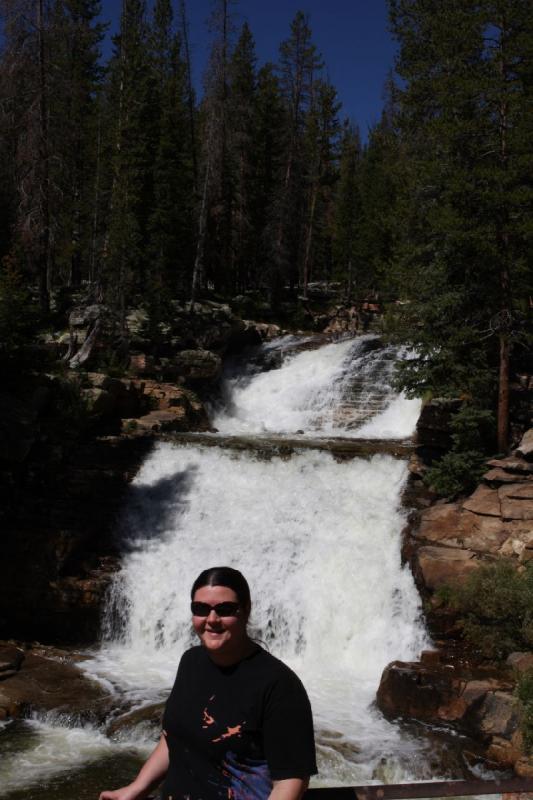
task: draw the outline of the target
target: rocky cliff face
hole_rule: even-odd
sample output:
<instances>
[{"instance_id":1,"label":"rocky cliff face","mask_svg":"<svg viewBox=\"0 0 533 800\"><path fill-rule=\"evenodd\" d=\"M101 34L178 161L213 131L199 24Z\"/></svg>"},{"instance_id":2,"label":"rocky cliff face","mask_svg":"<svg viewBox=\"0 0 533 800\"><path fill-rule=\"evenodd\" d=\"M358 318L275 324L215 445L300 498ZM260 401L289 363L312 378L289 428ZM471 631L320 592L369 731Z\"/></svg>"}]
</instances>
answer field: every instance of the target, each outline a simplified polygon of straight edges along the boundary
<instances>
[{"instance_id":1,"label":"rocky cliff face","mask_svg":"<svg viewBox=\"0 0 533 800\"><path fill-rule=\"evenodd\" d=\"M436 650L422 654L420 663L393 662L384 671L377 696L378 707L390 718L400 717L437 725L445 725L475 738L485 745L487 764L512 768L521 776L533 777L533 760L526 755L520 726L521 709L514 692L519 674L533 668L533 653L512 653L504 666L476 661L461 644L454 622L435 602L435 593L439 588L463 582L470 573L483 565L503 558L520 568L533 557L533 430L528 430L514 453L506 458L491 460L482 482L469 497L450 503L438 502L423 509L407 532L404 544L404 556L409 561L419 588L426 601ZM444 424L435 424L435 431L445 433ZM422 493L421 507L432 500Z\"/></svg>"}]
</instances>

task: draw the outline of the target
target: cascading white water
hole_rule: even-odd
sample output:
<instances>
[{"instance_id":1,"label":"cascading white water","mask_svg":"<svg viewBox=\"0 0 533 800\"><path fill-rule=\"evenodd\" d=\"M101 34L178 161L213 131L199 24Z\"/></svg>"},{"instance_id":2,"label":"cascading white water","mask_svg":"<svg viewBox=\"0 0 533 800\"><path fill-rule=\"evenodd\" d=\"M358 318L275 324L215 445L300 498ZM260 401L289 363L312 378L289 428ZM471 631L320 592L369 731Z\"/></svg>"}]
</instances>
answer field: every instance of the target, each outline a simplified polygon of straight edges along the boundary
<instances>
[{"instance_id":1,"label":"cascading white water","mask_svg":"<svg viewBox=\"0 0 533 800\"><path fill-rule=\"evenodd\" d=\"M362 781L377 778L384 753L389 753L389 774L406 769L402 757L412 751L413 742L403 738L371 706L383 667L393 658L414 659L427 639L419 618L419 601L410 573L401 565L399 496L406 476L406 464L385 455L339 463L328 452L308 451L262 461L254 454L164 443L155 448L135 480L124 526L129 532L131 550L115 583L104 646L90 667L128 693L132 701L160 697L171 684L180 654L193 642L188 613L188 590L197 574L207 566L224 563L239 567L249 579L255 595L252 622L258 635L274 653L293 666L305 681L312 699L319 735L322 777L325 782ZM213 420L221 432L290 432L303 428L315 435L359 435L357 423L394 438L411 434L419 403L400 399L391 389L392 349L376 349L376 337L369 336L288 355L279 369L228 382L229 403Z\"/></svg>"},{"instance_id":2,"label":"cascading white water","mask_svg":"<svg viewBox=\"0 0 533 800\"><path fill-rule=\"evenodd\" d=\"M279 369L250 377L245 375L227 380L224 408L216 414L213 421L216 428L224 434L249 433L255 434L300 432L305 435L386 438L404 438L413 433L420 410L420 402L397 394L392 386L395 364L399 357L407 357L392 347L382 348L377 336L370 334L360 337L326 345L318 350L293 351L294 340L282 340L279 345L281 351L287 349L289 353Z\"/></svg>"},{"instance_id":3,"label":"cascading white water","mask_svg":"<svg viewBox=\"0 0 533 800\"><path fill-rule=\"evenodd\" d=\"M136 477L122 523L129 549L114 585L102 647L84 666L92 676L117 690L117 701L137 706L166 696L182 651L193 643L188 606L189 587L200 570L222 562L240 567L251 583L254 604L252 622L258 636L301 675L312 699L317 729L320 781L326 785L431 777L429 747L385 721L372 705L382 668L391 660L415 658L427 639L420 617L419 600L410 574L400 561L400 533L404 523L399 503L407 465L386 455L337 463L330 453L312 449L263 461L256 455L211 447L163 444L155 448ZM412 435L420 404L397 395L390 386L395 353L392 348L377 349L373 335L299 352L292 351L294 339L268 345L270 350L290 348L279 369L227 381L225 406L213 421L221 433L303 433L307 436L400 438ZM78 747L76 763L109 757L110 748L147 748L146 740L112 744L97 729L68 730L49 720L33 723L38 746L29 759L28 784L51 771L40 755L64 735ZM64 769L69 758L56 760L56 772ZM5 780L13 778L8 762L4 768Z\"/></svg>"},{"instance_id":4,"label":"cascading white water","mask_svg":"<svg viewBox=\"0 0 533 800\"><path fill-rule=\"evenodd\" d=\"M212 448L160 445L147 461L135 481L136 500L127 522L137 537L116 584L114 601L128 613L126 629L109 632L109 639L92 667L136 696L156 695L171 683L179 656L192 642L188 610L188 590L197 574L208 565L224 563L239 567L249 579L254 595L252 623L260 639L301 674L312 698L321 745L323 780L339 781L338 743L327 738L333 731L352 752L352 758L343 760L342 771L354 781L371 780L385 751L403 753L397 731L370 708L383 667L394 658L413 659L427 640L419 619L419 600L409 571L400 565L399 534L403 524L397 503L406 472L405 464L385 455L338 464L328 452L304 452L284 461L278 457L265 461ZM170 512L156 539L146 539L145 520L151 517L151 496L165 486Z\"/></svg>"}]
</instances>

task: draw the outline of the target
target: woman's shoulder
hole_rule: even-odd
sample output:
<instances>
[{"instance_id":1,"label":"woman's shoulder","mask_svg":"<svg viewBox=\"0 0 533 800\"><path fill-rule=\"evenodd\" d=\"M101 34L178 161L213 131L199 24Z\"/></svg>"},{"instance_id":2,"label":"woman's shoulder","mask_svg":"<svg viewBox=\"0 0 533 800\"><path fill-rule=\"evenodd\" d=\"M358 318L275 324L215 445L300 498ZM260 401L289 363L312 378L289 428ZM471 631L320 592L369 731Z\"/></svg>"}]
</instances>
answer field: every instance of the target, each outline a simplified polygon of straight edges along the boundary
<instances>
[{"instance_id":1,"label":"woman's shoulder","mask_svg":"<svg viewBox=\"0 0 533 800\"><path fill-rule=\"evenodd\" d=\"M268 678L274 682L280 681L284 682L302 684L298 676L290 666L263 648L259 646L255 659L255 668L260 671Z\"/></svg>"}]
</instances>

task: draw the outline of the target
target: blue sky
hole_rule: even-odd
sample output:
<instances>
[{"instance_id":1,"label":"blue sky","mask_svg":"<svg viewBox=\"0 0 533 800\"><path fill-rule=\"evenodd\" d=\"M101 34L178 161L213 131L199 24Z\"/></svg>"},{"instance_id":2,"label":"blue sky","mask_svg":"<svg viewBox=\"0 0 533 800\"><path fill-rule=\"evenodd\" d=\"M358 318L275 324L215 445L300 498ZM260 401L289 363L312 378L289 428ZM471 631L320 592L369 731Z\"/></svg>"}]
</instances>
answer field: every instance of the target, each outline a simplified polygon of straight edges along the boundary
<instances>
[{"instance_id":1,"label":"blue sky","mask_svg":"<svg viewBox=\"0 0 533 800\"><path fill-rule=\"evenodd\" d=\"M322 54L330 80L336 88L343 105L340 116L348 116L359 125L364 139L369 126L378 121L383 103L383 88L389 69L393 66L395 47L388 29L387 0L241 0L233 5L233 11L237 28L247 19L255 39L258 64L277 60L279 43L288 36L291 21L298 10L308 13L315 43ZM200 90L209 47L209 37L206 22L212 7L212 0L187 0L195 86ZM112 29L116 29L120 12L120 0L103 0L103 18L112 22Z\"/></svg>"}]
</instances>

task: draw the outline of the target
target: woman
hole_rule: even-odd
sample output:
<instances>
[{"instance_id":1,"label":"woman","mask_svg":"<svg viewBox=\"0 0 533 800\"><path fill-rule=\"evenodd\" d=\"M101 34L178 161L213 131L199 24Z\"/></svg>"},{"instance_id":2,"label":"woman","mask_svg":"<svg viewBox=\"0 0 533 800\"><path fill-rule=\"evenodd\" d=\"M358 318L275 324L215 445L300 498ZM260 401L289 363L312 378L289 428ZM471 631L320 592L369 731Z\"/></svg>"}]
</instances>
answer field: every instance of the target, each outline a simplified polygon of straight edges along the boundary
<instances>
[{"instance_id":1,"label":"woman","mask_svg":"<svg viewBox=\"0 0 533 800\"><path fill-rule=\"evenodd\" d=\"M297 676L285 665L257 645L248 635L247 624L252 609L248 584L240 571L227 567L216 567L203 571L194 582L191 592L192 623L202 645L189 649L181 658L174 686L167 702L163 718L163 736L132 784L117 790L102 792L99 800L141 800L164 779L161 800L268 800L298 800L307 787L309 778L316 770L311 708L304 688Z\"/></svg>"}]
</instances>

